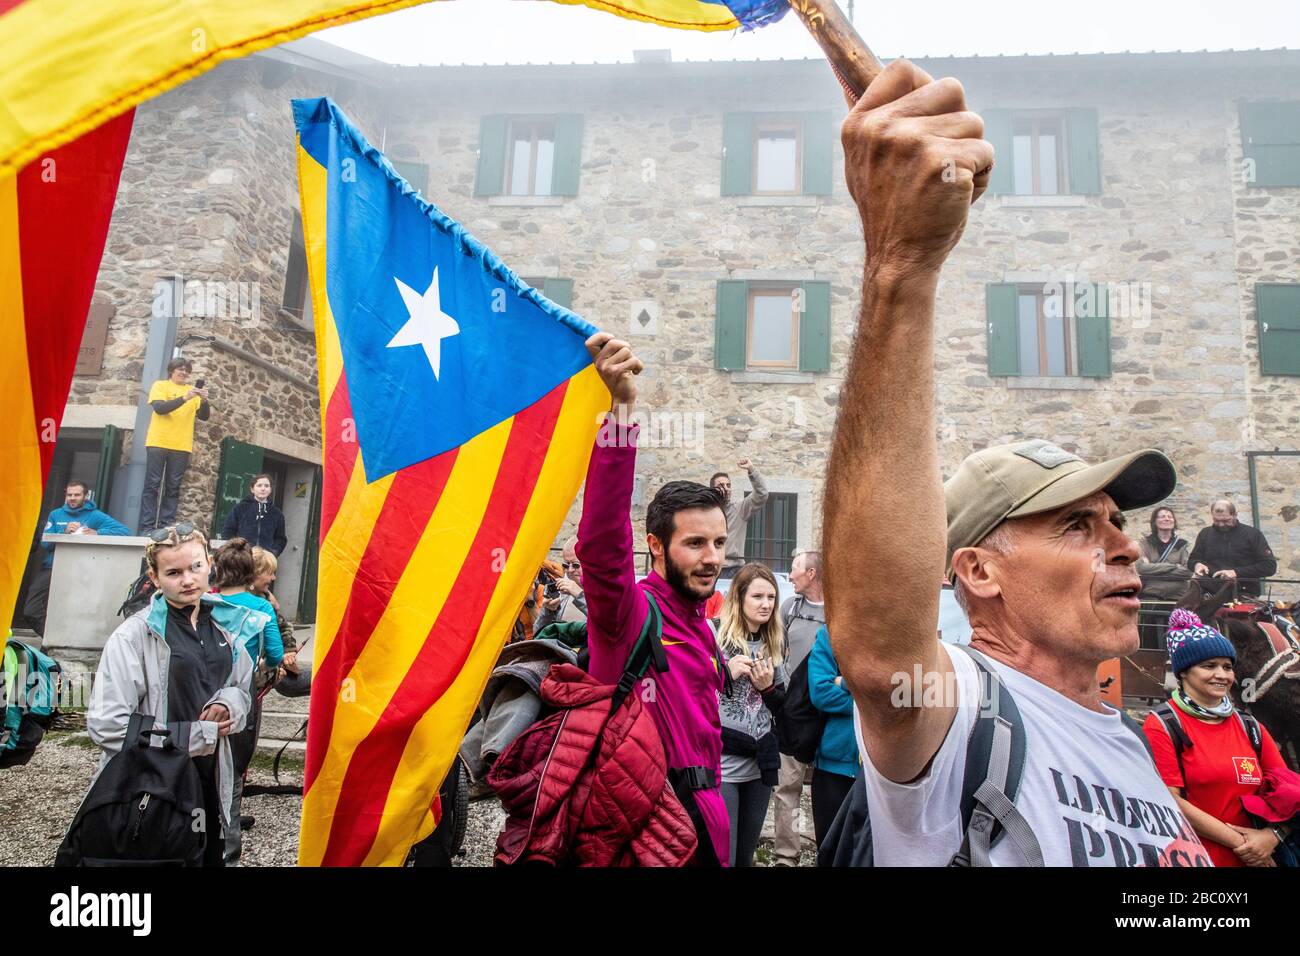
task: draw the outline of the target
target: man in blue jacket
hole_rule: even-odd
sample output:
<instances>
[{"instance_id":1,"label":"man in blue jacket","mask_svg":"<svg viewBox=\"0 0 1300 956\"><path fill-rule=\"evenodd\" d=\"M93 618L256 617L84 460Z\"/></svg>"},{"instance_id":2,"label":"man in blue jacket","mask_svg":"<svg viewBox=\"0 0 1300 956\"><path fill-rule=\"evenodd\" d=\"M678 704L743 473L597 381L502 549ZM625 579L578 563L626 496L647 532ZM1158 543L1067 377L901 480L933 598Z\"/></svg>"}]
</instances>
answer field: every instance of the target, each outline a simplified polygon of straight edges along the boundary
<instances>
[{"instance_id":1,"label":"man in blue jacket","mask_svg":"<svg viewBox=\"0 0 1300 956\"><path fill-rule=\"evenodd\" d=\"M44 534L75 534L126 536L131 534L130 530L105 512L98 510L94 502L87 499L88 487L85 482L74 479L65 486L65 505L52 510L43 529ZM41 567L33 575L23 611L35 633L43 636L54 555L54 544L41 543L45 552Z\"/></svg>"}]
</instances>

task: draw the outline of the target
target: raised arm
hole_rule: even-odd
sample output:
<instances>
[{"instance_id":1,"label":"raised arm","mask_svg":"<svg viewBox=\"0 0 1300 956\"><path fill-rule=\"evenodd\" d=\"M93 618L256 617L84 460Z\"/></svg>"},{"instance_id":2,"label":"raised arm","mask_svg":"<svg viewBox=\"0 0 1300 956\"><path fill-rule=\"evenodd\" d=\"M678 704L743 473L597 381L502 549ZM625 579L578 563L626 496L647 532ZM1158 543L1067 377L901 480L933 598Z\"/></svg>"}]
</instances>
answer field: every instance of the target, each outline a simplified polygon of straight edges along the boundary
<instances>
[{"instance_id":1,"label":"raised arm","mask_svg":"<svg viewBox=\"0 0 1300 956\"><path fill-rule=\"evenodd\" d=\"M598 333L586 342L600 375L611 392L611 410L597 435L588 470L578 534L577 553L583 569L583 586L587 603L589 641L614 646L634 636L647 608L636 584L630 509L635 472L637 426L630 424L636 398L635 376L643 368L626 343L613 338L609 333Z\"/></svg>"},{"instance_id":2,"label":"raised arm","mask_svg":"<svg viewBox=\"0 0 1300 956\"><path fill-rule=\"evenodd\" d=\"M764 479L755 466L746 459L740 463L746 468L753 492L742 500L740 512L741 517L747 520L766 503L769 493Z\"/></svg>"},{"instance_id":3,"label":"raised arm","mask_svg":"<svg viewBox=\"0 0 1300 956\"><path fill-rule=\"evenodd\" d=\"M924 672L946 676L952 667L937 642L938 587L945 563L946 515L934 426L934 305L941 265L963 231L970 204L983 190L994 155L978 116L966 110L962 86L951 78L935 82L915 65L901 59L893 61L868 89L842 125L847 181L863 221L866 255L859 326L841 394L838 421L829 462L824 504L827 627L843 677L862 713L863 736L876 769L893 781L909 781L922 771L945 738L956 704L904 710L890 705L891 676L920 664ZM889 587L861 588L862 555L885 561Z\"/></svg>"}]
</instances>

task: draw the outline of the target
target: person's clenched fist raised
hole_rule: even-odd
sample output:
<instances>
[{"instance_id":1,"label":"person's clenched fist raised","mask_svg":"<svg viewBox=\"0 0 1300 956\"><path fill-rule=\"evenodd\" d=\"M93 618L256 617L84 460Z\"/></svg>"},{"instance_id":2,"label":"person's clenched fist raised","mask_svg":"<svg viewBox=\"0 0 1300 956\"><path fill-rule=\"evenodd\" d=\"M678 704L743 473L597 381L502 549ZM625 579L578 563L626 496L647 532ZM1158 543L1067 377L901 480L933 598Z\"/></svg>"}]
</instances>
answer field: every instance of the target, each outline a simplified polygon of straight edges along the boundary
<instances>
[{"instance_id":1,"label":"person's clenched fist raised","mask_svg":"<svg viewBox=\"0 0 1300 956\"><path fill-rule=\"evenodd\" d=\"M635 402L637 393L635 376L645 368L642 361L635 356L627 342L616 338L608 332L598 332L586 340L585 344L594 361L598 373L611 394L613 406L630 406Z\"/></svg>"},{"instance_id":2,"label":"person's clenched fist raised","mask_svg":"<svg viewBox=\"0 0 1300 956\"><path fill-rule=\"evenodd\" d=\"M984 191L994 156L993 146L983 139L983 120L966 109L964 91L956 79L933 80L926 72L903 58L894 61L875 79L847 117L842 128L847 186L858 206L863 223L868 266L897 279L934 278L963 231L971 203Z\"/></svg>"}]
</instances>

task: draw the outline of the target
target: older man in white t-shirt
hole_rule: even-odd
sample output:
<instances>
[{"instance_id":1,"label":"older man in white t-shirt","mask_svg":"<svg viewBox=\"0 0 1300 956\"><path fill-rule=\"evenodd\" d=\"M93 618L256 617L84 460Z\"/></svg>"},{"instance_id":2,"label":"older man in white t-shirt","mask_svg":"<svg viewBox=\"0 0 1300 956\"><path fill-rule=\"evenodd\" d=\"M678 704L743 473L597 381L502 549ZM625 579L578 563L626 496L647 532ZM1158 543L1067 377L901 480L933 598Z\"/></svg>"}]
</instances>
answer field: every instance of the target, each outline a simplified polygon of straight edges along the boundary
<instances>
[{"instance_id":1,"label":"older man in white t-shirt","mask_svg":"<svg viewBox=\"0 0 1300 956\"><path fill-rule=\"evenodd\" d=\"M824 547L828 628L844 681L855 699L876 865L943 865L965 861L960 803L969 737L980 701L976 665L965 649L937 641L938 579L946 564L972 626L971 647L984 655L1019 709L1025 732L1025 765L1013 806L1029 828L994 843L983 863L1021 866L1035 858L1025 847L1033 843L1048 866L1210 865L1205 850L1158 776L1141 740L1100 697L1097 666L1138 648L1138 549L1123 531L1123 510L1151 506L1174 490L1173 465L1158 451L1141 451L1092 466L1046 441L1026 441L985 449L967 457L945 487L941 486L934 408L935 299L941 266L964 229L970 204L983 192L994 157L979 117L967 110L961 85L950 79L936 82L907 60L896 60L874 81L843 124L847 184L860 209L867 251L860 323L839 401L839 418L825 487ZM862 587L863 556L880 586Z\"/></svg>"}]
</instances>

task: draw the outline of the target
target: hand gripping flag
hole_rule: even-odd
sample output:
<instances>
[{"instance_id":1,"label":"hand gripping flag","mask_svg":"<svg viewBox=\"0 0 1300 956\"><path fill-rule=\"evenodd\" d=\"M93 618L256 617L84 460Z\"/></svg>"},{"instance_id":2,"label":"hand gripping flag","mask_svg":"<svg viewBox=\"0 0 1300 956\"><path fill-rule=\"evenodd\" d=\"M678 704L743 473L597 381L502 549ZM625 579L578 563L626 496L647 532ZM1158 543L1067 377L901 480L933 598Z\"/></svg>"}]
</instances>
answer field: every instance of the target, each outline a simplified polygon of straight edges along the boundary
<instances>
[{"instance_id":1,"label":"hand gripping flag","mask_svg":"<svg viewBox=\"0 0 1300 956\"><path fill-rule=\"evenodd\" d=\"M521 603L583 480L599 421L610 400L583 344L595 328L526 285L489 250L415 192L331 101L294 100L302 213L317 339L324 454L318 611L299 858L302 865L402 865L410 846L434 829L436 795Z\"/></svg>"},{"instance_id":2,"label":"hand gripping flag","mask_svg":"<svg viewBox=\"0 0 1300 956\"><path fill-rule=\"evenodd\" d=\"M5 468L5 494L0 497L0 612L6 625L13 611L31 546L33 530L39 525L43 485L48 475L106 239L134 114L130 112L32 161L15 175L0 172L0 342L0 456ZM0 627L0 654L6 642L8 626Z\"/></svg>"}]
</instances>

